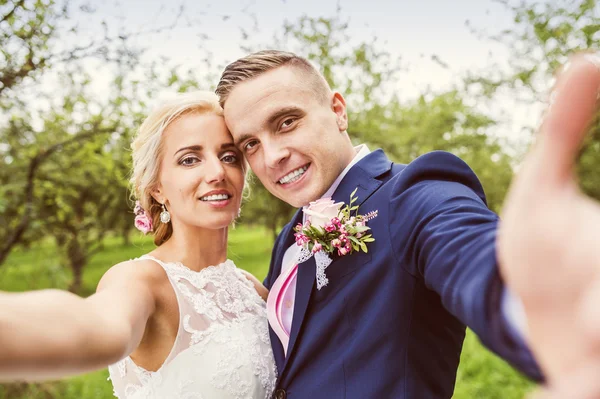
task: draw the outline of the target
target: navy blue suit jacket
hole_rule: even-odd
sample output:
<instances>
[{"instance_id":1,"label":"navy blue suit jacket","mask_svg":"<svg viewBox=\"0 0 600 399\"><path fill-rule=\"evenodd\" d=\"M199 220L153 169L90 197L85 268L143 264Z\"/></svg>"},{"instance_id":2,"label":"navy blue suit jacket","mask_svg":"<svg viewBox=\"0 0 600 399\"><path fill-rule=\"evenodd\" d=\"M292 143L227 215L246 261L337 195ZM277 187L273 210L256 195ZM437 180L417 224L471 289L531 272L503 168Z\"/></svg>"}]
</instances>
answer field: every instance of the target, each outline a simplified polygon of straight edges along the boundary
<instances>
[{"instance_id":1,"label":"navy blue suit jacket","mask_svg":"<svg viewBox=\"0 0 600 399\"><path fill-rule=\"evenodd\" d=\"M470 327L486 346L525 373L536 379L540 377L538 369L528 350L515 340L501 311L500 302L503 285L498 272L495 241L499 217L487 208L483 188L472 170L458 158L446 152L431 152L406 165L394 164L379 150L368 155L351 168L333 195L335 201L348 202L352 191L356 188L361 215L377 209L379 215L369 222L375 242L369 244L369 251L336 258L325 271L330 283L320 290L316 290L314 257L299 265L294 313L287 359L277 336L271 331L271 339L279 374L277 387L286 390L288 398L310 399L355 398L450 398L453 392L466 326ZM292 228L302 219L300 210L277 238L265 284L269 289L280 273L283 254L294 241Z\"/></svg>"}]
</instances>

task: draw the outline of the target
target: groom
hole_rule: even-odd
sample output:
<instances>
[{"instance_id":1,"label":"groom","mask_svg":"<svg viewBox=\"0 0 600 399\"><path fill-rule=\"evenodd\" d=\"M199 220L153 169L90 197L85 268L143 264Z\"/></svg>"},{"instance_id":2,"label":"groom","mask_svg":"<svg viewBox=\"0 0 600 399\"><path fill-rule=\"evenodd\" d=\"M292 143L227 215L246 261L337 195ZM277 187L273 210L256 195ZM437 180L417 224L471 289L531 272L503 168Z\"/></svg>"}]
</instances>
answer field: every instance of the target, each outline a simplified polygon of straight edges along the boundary
<instances>
[{"instance_id":1,"label":"groom","mask_svg":"<svg viewBox=\"0 0 600 399\"><path fill-rule=\"evenodd\" d=\"M545 184L543 203L552 203L552 173L559 175L570 167L568 157L574 157L581 135L571 140L575 143L563 150L565 138L554 134L555 147L540 150L510 194L507 220L500 229L498 217L487 208L482 186L470 168L458 158L445 152L431 152L406 165L392 163L381 150L371 151L364 145L354 147L347 133L348 121L343 95L331 91L326 81L308 61L293 54L277 51L260 51L233 62L225 69L217 88L228 127L255 174L273 195L300 209L277 238L265 284L271 291L268 305L271 339L279 373L275 398L451 398L466 326L472 328L486 346L532 378L541 380L541 373L526 344L526 338L549 379L587 360L581 343L562 340L576 337L576 328L567 328L578 310L577 289L551 290L570 275L560 251L566 247L551 241L560 235L537 230L551 209L542 206L543 211L531 212L538 186ZM378 215L367 223L375 242L367 242L368 250L335 257L325 271L328 285L317 284L315 256L306 259L295 242L293 226L305 222L311 210L305 206L320 198L332 197L333 201L348 203L355 189L360 215L376 211ZM582 131L593 110L569 115L570 120L579 118L579 126L570 126L566 115L553 122L563 129ZM600 86L600 72L589 62L579 60L573 74L598 75L595 90ZM567 108L582 105L567 94L573 85L556 97ZM515 293L521 300L527 313L527 325L515 307ZM540 165L552 158L543 152L554 151L559 165ZM598 269L595 264L583 269L590 279ZM567 366L563 366L564 350L572 352ZM500 271L509 279L512 294L505 286ZM555 270L557 275L546 279L546 270ZM567 201L559 211L573 211ZM575 257L571 259L583 264L589 260ZM553 309L545 306L551 298ZM551 251L553 258L543 258ZM571 245L569 252L579 249Z\"/></svg>"}]
</instances>

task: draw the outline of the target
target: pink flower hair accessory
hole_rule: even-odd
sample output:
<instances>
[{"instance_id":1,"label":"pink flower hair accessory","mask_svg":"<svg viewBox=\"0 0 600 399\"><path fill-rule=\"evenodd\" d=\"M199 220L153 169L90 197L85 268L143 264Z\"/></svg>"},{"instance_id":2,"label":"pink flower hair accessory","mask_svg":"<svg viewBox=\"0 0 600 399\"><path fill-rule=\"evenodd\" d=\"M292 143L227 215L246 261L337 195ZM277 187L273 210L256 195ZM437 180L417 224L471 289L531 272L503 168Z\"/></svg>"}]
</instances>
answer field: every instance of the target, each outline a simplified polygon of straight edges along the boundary
<instances>
[{"instance_id":1,"label":"pink flower hair accessory","mask_svg":"<svg viewBox=\"0 0 600 399\"><path fill-rule=\"evenodd\" d=\"M148 233L153 231L153 225L152 220L150 216L142 207L139 201L136 201L135 205L134 210L135 217L134 222L135 227L139 230L145 235Z\"/></svg>"}]
</instances>

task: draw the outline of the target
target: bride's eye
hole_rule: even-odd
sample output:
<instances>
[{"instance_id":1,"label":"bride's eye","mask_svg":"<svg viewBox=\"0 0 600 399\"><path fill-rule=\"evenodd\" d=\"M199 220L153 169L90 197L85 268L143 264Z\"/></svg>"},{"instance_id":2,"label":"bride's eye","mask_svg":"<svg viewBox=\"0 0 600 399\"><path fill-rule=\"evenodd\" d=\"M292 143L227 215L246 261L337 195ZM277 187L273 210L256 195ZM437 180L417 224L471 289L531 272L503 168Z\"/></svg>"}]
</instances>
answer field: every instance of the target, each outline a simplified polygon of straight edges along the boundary
<instances>
[{"instance_id":1,"label":"bride's eye","mask_svg":"<svg viewBox=\"0 0 600 399\"><path fill-rule=\"evenodd\" d=\"M200 161L199 158L198 158L194 156L189 156L180 160L179 164L185 166L191 166Z\"/></svg>"},{"instance_id":2,"label":"bride's eye","mask_svg":"<svg viewBox=\"0 0 600 399\"><path fill-rule=\"evenodd\" d=\"M238 158L237 155L233 154L226 154L220 159L224 162L229 164L233 164L238 162Z\"/></svg>"}]
</instances>

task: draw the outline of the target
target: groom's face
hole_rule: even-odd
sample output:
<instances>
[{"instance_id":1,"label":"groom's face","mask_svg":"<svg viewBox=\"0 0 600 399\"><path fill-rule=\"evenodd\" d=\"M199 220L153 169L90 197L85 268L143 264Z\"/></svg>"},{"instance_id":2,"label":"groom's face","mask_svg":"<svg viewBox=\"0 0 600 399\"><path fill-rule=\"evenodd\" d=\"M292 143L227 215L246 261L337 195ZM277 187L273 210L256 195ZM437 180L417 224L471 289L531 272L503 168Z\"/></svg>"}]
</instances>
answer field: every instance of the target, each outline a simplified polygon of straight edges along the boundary
<instances>
[{"instance_id":1,"label":"groom's face","mask_svg":"<svg viewBox=\"0 0 600 399\"><path fill-rule=\"evenodd\" d=\"M328 92L319 94L314 85L309 83L306 73L293 67L284 66L267 72L252 79L238 84L230 93L224 105L225 120L233 136L236 145L246 157L253 171L271 193L282 200L296 207L302 206L322 196L352 159L353 149L345 131L348 126L344 99L341 95Z\"/></svg>"}]
</instances>

